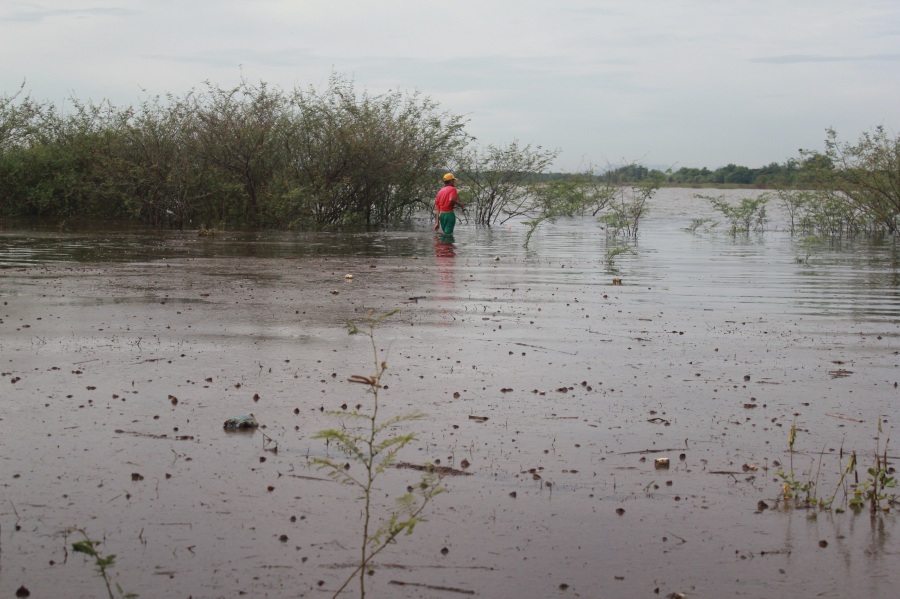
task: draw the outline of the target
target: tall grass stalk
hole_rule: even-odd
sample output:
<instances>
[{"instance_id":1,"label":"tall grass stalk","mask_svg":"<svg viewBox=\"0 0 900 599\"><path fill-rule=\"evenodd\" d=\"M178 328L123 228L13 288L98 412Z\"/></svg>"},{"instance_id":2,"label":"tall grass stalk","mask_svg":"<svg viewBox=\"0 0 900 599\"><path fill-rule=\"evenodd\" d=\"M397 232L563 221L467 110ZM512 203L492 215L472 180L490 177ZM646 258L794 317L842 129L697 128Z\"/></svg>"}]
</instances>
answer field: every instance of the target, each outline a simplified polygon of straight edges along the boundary
<instances>
[{"instance_id":1,"label":"tall grass stalk","mask_svg":"<svg viewBox=\"0 0 900 599\"><path fill-rule=\"evenodd\" d=\"M789 472L780 470L775 473L781 480L781 495L778 501L791 502L793 506L817 507L822 510L832 510L839 489L845 488L845 501L847 496L845 482L851 472L855 474L855 483L850 485L853 489L848 505L858 512L867 506L873 516L880 511L887 511L900 502L897 494L893 492L897 485L894 469L888 464L887 440L882 447L881 438L883 433L880 416L874 456L874 465L866 469L867 477L859 483L857 452L853 451L846 466L840 469L840 476L834 491L829 499L817 497L818 482L822 466L822 457L826 451L820 452L818 468L814 479L810 468L806 482L796 479L794 469L794 448L797 432L796 423L792 424L788 439L789 461ZM841 513L844 509L836 508L836 513ZM843 446L840 453L842 462Z\"/></svg>"},{"instance_id":2,"label":"tall grass stalk","mask_svg":"<svg viewBox=\"0 0 900 599\"><path fill-rule=\"evenodd\" d=\"M874 466L867 468L868 478L858 485L854 490L853 497L850 501L850 506L856 509L861 509L868 504L870 513L874 515L880 510L887 511L898 502L898 496L887 490L896 488L896 478L888 475L893 473L888 464L887 447L888 441L882 449L880 442L883 433L880 416L879 415L878 432L876 437L875 462Z\"/></svg>"}]
</instances>

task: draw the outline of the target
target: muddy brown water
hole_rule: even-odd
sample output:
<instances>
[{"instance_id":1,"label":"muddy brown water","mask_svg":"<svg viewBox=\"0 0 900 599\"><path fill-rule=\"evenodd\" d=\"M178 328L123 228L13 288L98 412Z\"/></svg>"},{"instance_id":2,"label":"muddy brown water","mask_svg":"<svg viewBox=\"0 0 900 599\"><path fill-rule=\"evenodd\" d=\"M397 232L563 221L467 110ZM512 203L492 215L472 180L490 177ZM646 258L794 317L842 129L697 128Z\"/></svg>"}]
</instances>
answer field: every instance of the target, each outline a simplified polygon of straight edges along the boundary
<instances>
[{"instance_id":1,"label":"muddy brown water","mask_svg":"<svg viewBox=\"0 0 900 599\"><path fill-rule=\"evenodd\" d=\"M795 419L798 431L793 464L798 479L817 478L819 495L830 499L851 450L863 466L872 465L880 418L888 455L894 456L900 367L900 255L896 239L815 242L791 237L775 204L769 232L744 236L686 233L691 218L713 214L687 190L663 190L655 199L636 243L609 268L604 232L591 218L560 221L539 231L526 252L521 224L481 230L462 223L451 247L436 240L424 222L407 230L332 234L230 233L203 239L190 232L0 230L0 596L12 597L23 587L34 597L101 597L107 592L90 563L70 549L80 527L117 559L110 579L142 597L328 597L355 565L361 522L357 492L329 481L309 464L310 457L336 454L311 436L339 421L327 411L370 400L347 376L373 372L366 339L348 335L341 325L372 310L401 309L376 336L388 368L382 398L385 416L424 410L430 418L407 426L419 436L402 461L465 468L471 476L448 476L424 523L383 553L368 583L370 597L709 597L895 597L900 583L897 515L779 508L777 470L789 465L788 432ZM376 496L381 512L419 476L413 469L392 469L381 479ZM264 428L243 435L223 431L224 419L252 412ZM670 458L668 470L654 467L659 457Z\"/></svg>"}]
</instances>

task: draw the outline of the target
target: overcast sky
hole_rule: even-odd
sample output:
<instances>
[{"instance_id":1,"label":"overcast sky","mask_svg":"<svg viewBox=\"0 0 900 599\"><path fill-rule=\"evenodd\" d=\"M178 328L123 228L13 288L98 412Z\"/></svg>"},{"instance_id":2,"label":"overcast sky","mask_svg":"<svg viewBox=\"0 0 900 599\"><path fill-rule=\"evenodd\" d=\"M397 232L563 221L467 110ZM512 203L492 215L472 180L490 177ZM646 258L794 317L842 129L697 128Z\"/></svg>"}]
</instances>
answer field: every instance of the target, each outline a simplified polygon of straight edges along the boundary
<instances>
[{"instance_id":1,"label":"overcast sky","mask_svg":"<svg viewBox=\"0 0 900 599\"><path fill-rule=\"evenodd\" d=\"M754 167L795 157L798 147L821 149L826 128L835 127L843 139L855 140L861 132L882 124L895 135L900 131L900 2L893 0L461 0L455 2L422 0L3 0L0 15L0 94L13 94L24 79L32 97L62 105L69 96L131 105L149 94L183 94L207 80L225 88L244 78L286 88L326 85L331 72L342 73L373 94L391 89L418 90L438 101L443 109L468 117L468 130L483 143L503 144L514 140L562 150L556 166L560 171L632 160L651 165L716 167L731 163Z\"/></svg>"}]
</instances>

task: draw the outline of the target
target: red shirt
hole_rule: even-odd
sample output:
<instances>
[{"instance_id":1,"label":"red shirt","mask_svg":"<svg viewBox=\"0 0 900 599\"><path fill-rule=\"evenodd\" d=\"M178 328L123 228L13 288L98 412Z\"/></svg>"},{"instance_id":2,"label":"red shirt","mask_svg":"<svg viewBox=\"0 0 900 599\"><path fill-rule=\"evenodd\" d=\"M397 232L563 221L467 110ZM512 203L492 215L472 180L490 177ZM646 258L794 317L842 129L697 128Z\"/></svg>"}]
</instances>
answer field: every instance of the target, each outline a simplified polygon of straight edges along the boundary
<instances>
[{"instance_id":1,"label":"red shirt","mask_svg":"<svg viewBox=\"0 0 900 599\"><path fill-rule=\"evenodd\" d=\"M451 212L453 209L453 202L458 200L459 196L456 188L451 185L445 185L438 193L435 200L435 207L438 212Z\"/></svg>"}]
</instances>

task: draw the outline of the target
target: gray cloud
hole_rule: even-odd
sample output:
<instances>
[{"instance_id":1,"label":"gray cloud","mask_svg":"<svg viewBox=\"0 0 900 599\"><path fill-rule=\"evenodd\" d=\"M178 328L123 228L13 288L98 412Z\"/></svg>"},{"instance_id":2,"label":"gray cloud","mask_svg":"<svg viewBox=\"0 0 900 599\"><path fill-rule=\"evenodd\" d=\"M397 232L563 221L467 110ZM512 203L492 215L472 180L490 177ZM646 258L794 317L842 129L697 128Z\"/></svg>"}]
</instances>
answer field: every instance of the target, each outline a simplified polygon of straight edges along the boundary
<instances>
[{"instance_id":1,"label":"gray cloud","mask_svg":"<svg viewBox=\"0 0 900 599\"><path fill-rule=\"evenodd\" d=\"M629 4L620 0L521 0L511 9L508 3L462 0L450 11L441 3L384 0L380 2L271 0L240 2L204 0L4 0L0 7L0 35L8 51L0 53L0 92L16 90L24 79L35 97L56 100L70 96L102 98L124 106L149 93L182 93L206 81L228 88L243 78L287 89L326 86L330 72L348 76L360 91L417 90L439 102L441 107L470 119L471 132L487 144L517 139L563 149L559 165L566 169L604 156L646 159L652 163L713 166L730 162L754 167L789 156L799 147L817 147L828 125L850 135L880 122L897 129L896 99L900 93L900 80L894 76L900 56L900 3L888 0L800 0L732 0L728 2L652 0Z\"/></svg>"},{"instance_id":2,"label":"gray cloud","mask_svg":"<svg viewBox=\"0 0 900 599\"><path fill-rule=\"evenodd\" d=\"M91 7L89 8L67 9L38 9L13 11L5 15L0 16L0 21L9 22L40 22L54 18L77 17L75 18L104 16L125 17L137 14L135 10L111 7Z\"/></svg>"},{"instance_id":3,"label":"gray cloud","mask_svg":"<svg viewBox=\"0 0 900 599\"><path fill-rule=\"evenodd\" d=\"M854 56L805 55L786 55L754 58L749 62L769 64L824 63L849 62L875 62L896 61L900 60L900 53L894 53L890 54L878 54Z\"/></svg>"},{"instance_id":4,"label":"gray cloud","mask_svg":"<svg viewBox=\"0 0 900 599\"><path fill-rule=\"evenodd\" d=\"M280 68L289 68L306 67L315 63L315 59L309 49L281 49L277 51L261 51L249 48L238 49L233 48L225 50L197 52L189 54L149 54L144 56L149 60L198 65L217 68L232 68L241 65L250 66Z\"/></svg>"}]
</instances>

